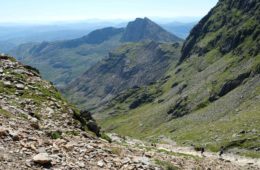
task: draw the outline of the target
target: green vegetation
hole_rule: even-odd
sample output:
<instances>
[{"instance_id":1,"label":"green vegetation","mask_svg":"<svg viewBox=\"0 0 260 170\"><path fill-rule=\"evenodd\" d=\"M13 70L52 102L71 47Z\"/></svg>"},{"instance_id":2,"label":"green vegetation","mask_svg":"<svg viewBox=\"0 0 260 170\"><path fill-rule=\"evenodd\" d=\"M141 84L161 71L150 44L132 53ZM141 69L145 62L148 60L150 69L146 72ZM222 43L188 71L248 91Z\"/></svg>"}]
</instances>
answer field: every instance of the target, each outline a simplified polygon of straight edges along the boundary
<instances>
[{"instance_id":1,"label":"green vegetation","mask_svg":"<svg viewBox=\"0 0 260 170\"><path fill-rule=\"evenodd\" d=\"M110 144L112 141L112 140L107 134L103 132L102 134L101 132L101 138L109 142Z\"/></svg>"},{"instance_id":2,"label":"green vegetation","mask_svg":"<svg viewBox=\"0 0 260 170\"><path fill-rule=\"evenodd\" d=\"M71 131L66 131L65 134L69 136L79 136L80 132L78 131L73 131L75 130Z\"/></svg>"},{"instance_id":3,"label":"green vegetation","mask_svg":"<svg viewBox=\"0 0 260 170\"><path fill-rule=\"evenodd\" d=\"M8 112L5 110L3 110L0 106L0 115L8 118L12 117L12 114Z\"/></svg>"},{"instance_id":4,"label":"green vegetation","mask_svg":"<svg viewBox=\"0 0 260 170\"><path fill-rule=\"evenodd\" d=\"M168 155L171 155L179 157L189 158L190 160L190 158L195 160L202 159L200 157L192 155L181 153L175 152L171 152L163 149L159 149L158 152L165 153Z\"/></svg>"},{"instance_id":5,"label":"green vegetation","mask_svg":"<svg viewBox=\"0 0 260 170\"><path fill-rule=\"evenodd\" d=\"M62 132L58 131L54 131L56 132L52 132L51 131L50 136L52 139L57 139L61 138Z\"/></svg>"},{"instance_id":6,"label":"green vegetation","mask_svg":"<svg viewBox=\"0 0 260 170\"><path fill-rule=\"evenodd\" d=\"M164 170L179 170L179 168L175 166L170 162L165 161L157 159L155 161L156 164L162 167L163 167Z\"/></svg>"},{"instance_id":7,"label":"green vegetation","mask_svg":"<svg viewBox=\"0 0 260 170\"><path fill-rule=\"evenodd\" d=\"M147 41L134 44L130 43L119 48L114 52L110 53L109 57L93 67L93 68L89 70L81 77L72 82L65 90L66 91L66 95L70 101L77 104L81 108L86 108L89 110L93 111L98 108L103 107L100 103L105 102L109 105L113 105L114 101L110 103L109 99L114 98L122 103L126 100L132 101L127 106L123 106L122 109L130 107L132 109L138 106L154 101L161 93L159 86L167 81L168 78L160 80L161 78L172 64L177 62L179 58L180 44L174 43L175 44L170 43L164 44L151 41ZM138 88L146 85L152 85L148 88ZM160 84L156 84L157 81L160 81ZM131 92L135 92L133 96ZM117 95L121 95L118 99Z\"/></svg>"},{"instance_id":8,"label":"green vegetation","mask_svg":"<svg viewBox=\"0 0 260 170\"><path fill-rule=\"evenodd\" d=\"M15 56L24 56L24 58L19 59L23 63L35 67L39 69L44 79L51 81L55 84L60 87L65 85L73 79L81 75L89 68L105 57L106 57L108 52L118 47L121 43L119 40L121 34L120 33L117 35L115 35L109 39L99 44L89 44L87 43L76 46L70 47L66 47L66 44L76 44L82 41L82 38L69 41L64 41L60 42L50 43L46 45L45 49L50 49L43 53L41 50L37 51L36 49L41 47L42 44L33 44L28 47L28 45L22 45L15 49L11 51L11 54Z\"/></svg>"},{"instance_id":9,"label":"green vegetation","mask_svg":"<svg viewBox=\"0 0 260 170\"><path fill-rule=\"evenodd\" d=\"M256 18L259 5L251 6L250 12L246 11L244 7L238 6L245 2L241 0L232 2L234 10L230 11L226 1L221 1L212 11L195 29L184 44L181 60L177 66L174 62L169 66L167 71L158 79L154 83L142 86L136 89L129 89L125 90L112 100L95 115L98 121L105 130L114 132L128 136L147 140L160 142L162 136L169 138L175 141L180 145L192 146L204 146L210 151L218 152L221 146L224 146L226 150L231 150L235 149L244 150L241 154L258 158L260 154L256 151L259 147L259 135L260 129L259 125L260 121L259 94L260 94L259 83L259 73L260 57L257 45L260 37L259 30L260 23ZM149 94L154 97L152 101L145 102L139 98L144 94ZM135 100L140 104L133 108L128 108ZM144 93L142 89L148 89L148 93ZM168 46L166 53L173 47ZM240 20L233 16L240 16ZM231 22L224 21L228 18Z\"/></svg>"},{"instance_id":10,"label":"green vegetation","mask_svg":"<svg viewBox=\"0 0 260 170\"><path fill-rule=\"evenodd\" d=\"M110 148L112 153L119 156L122 154L122 149L118 147L113 147L111 148Z\"/></svg>"}]
</instances>

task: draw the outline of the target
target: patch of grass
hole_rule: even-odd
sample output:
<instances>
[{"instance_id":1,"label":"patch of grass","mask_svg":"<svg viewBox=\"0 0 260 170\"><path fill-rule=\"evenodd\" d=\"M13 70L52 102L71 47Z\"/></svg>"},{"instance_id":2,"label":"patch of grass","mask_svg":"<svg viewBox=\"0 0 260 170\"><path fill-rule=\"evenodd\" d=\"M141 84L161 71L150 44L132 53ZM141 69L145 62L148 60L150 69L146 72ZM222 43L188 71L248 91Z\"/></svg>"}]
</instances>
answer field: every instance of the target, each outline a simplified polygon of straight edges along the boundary
<instances>
[{"instance_id":1,"label":"patch of grass","mask_svg":"<svg viewBox=\"0 0 260 170\"><path fill-rule=\"evenodd\" d=\"M8 118L12 117L12 114L5 110L3 110L0 106L0 114L5 117Z\"/></svg>"},{"instance_id":2,"label":"patch of grass","mask_svg":"<svg viewBox=\"0 0 260 170\"><path fill-rule=\"evenodd\" d=\"M260 159L260 155L259 151L245 151L247 152L242 152L238 154L242 156L249 157L259 159Z\"/></svg>"},{"instance_id":3,"label":"patch of grass","mask_svg":"<svg viewBox=\"0 0 260 170\"><path fill-rule=\"evenodd\" d=\"M200 157L188 154L176 152L173 152L162 149L159 149L158 152L164 153L170 155L172 155L178 157L190 158L196 160L202 159Z\"/></svg>"},{"instance_id":4,"label":"patch of grass","mask_svg":"<svg viewBox=\"0 0 260 170\"><path fill-rule=\"evenodd\" d=\"M69 136L79 136L80 132L78 131L73 131L75 130L71 131L66 131L65 134Z\"/></svg>"},{"instance_id":5,"label":"patch of grass","mask_svg":"<svg viewBox=\"0 0 260 170\"><path fill-rule=\"evenodd\" d=\"M155 163L160 166L165 170L178 170L180 169L176 166L175 166L170 162L157 159L156 158Z\"/></svg>"},{"instance_id":6,"label":"patch of grass","mask_svg":"<svg viewBox=\"0 0 260 170\"><path fill-rule=\"evenodd\" d=\"M53 139L57 139L61 138L62 132L58 131L55 131L50 133L50 137Z\"/></svg>"},{"instance_id":7,"label":"patch of grass","mask_svg":"<svg viewBox=\"0 0 260 170\"><path fill-rule=\"evenodd\" d=\"M118 147L112 147L110 148L112 153L119 156L122 154L122 149Z\"/></svg>"},{"instance_id":8,"label":"patch of grass","mask_svg":"<svg viewBox=\"0 0 260 170\"><path fill-rule=\"evenodd\" d=\"M110 143L112 142L112 140L107 134L103 132L102 134L101 132L101 138L104 139Z\"/></svg>"}]
</instances>

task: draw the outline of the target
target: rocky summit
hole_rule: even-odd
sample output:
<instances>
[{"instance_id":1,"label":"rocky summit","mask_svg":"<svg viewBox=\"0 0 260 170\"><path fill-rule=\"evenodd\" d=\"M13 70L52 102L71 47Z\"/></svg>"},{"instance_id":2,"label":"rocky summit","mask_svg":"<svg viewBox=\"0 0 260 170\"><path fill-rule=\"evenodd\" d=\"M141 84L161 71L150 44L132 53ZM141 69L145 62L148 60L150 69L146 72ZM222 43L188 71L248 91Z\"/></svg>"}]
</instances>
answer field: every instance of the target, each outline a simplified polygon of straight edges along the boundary
<instances>
[{"instance_id":1,"label":"rocky summit","mask_svg":"<svg viewBox=\"0 0 260 170\"><path fill-rule=\"evenodd\" d=\"M146 17L144 18L137 18L135 21L129 22L122 36L121 41L126 42L137 42L150 40L162 42L181 42L182 40L178 37L168 32L161 27L157 24L150 20L150 19Z\"/></svg>"}]
</instances>

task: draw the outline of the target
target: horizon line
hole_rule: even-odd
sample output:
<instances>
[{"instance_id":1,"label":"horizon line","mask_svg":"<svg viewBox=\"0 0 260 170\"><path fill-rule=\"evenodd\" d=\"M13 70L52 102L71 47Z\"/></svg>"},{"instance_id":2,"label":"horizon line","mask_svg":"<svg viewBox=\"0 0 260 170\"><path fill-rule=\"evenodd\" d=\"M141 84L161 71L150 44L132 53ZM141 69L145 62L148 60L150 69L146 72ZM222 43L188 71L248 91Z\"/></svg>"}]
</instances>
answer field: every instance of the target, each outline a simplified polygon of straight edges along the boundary
<instances>
[{"instance_id":1,"label":"horizon line","mask_svg":"<svg viewBox=\"0 0 260 170\"><path fill-rule=\"evenodd\" d=\"M169 17L151 16L149 17L145 16L141 16L139 17L120 18L98 18L72 19L67 19L61 20L63 19L57 20L29 20L11 21L0 21L0 24L20 25L31 25L37 24L37 25L56 24L65 24L85 22L95 23L96 22L122 22L131 21L137 18L148 18L152 20L164 20L161 22L173 22L188 23L192 22L197 21L203 17L205 16L175 16ZM179 21L182 20L184 21Z\"/></svg>"}]
</instances>

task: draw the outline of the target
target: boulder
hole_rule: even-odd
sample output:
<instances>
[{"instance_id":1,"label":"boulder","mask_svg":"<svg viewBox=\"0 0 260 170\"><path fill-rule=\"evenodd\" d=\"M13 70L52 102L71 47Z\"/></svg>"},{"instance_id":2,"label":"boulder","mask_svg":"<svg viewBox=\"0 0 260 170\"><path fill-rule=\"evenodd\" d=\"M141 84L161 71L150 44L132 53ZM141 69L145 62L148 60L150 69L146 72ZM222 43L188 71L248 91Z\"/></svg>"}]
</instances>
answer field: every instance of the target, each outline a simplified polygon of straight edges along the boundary
<instances>
[{"instance_id":1,"label":"boulder","mask_svg":"<svg viewBox=\"0 0 260 170\"><path fill-rule=\"evenodd\" d=\"M51 159L47 153L40 153L38 154L33 157L33 161L36 163L43 165L46 164L50 164L51 163Z\"/></svg>"},{"instance_id":2,"label":"boulder","mask_svg":"<svg viewBox=\"0 0 260 170\"><path fill-rule=\"evenodd\" d=\"M99 127L95 121L89 120L91 121L87 122L87 126L89 130L93 132L98 136L100 136L100 129L102 128Z\"/></svg>"}]
</instances>

